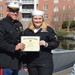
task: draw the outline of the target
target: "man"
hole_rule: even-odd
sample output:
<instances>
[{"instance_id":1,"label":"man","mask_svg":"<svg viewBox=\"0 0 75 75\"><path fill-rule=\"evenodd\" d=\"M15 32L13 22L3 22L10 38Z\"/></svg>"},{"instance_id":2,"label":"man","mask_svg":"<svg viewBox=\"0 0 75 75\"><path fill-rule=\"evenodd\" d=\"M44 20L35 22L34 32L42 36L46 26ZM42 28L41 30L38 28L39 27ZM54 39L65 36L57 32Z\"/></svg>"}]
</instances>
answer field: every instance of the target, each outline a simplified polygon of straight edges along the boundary
<instances>
[{"instance_id":1,"label":"man","mask_svg":"<svg viewBox=\"0 0 75 75\"><path fill-rule=\"evenodd\" d=\"M20 1L14 0L10 1L8 1L6 2L7 8L7 16L0 21L0 70L1 70L3 75L18 75L18 71L20 64L20 62L19 62L21 50L24 49L25 45L22 43L20 43L20 37L22 34L22 29L23 31L22 27L22 24L17 20L19 13L19 8L21 4L18 2Z\"/></svg>"}]
</instances>

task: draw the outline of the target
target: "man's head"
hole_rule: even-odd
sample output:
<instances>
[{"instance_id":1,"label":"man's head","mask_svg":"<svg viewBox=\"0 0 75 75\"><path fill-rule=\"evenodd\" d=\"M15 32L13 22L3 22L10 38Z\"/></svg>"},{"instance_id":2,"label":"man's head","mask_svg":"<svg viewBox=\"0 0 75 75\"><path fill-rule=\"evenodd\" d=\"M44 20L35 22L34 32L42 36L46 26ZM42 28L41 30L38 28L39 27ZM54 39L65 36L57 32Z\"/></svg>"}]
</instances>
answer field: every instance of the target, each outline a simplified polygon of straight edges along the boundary
<instances>
[{"instance_id":1,"label":"man's head","mask_svg":"<svg viewBox=\"0 0 75 75\"><path fill-rule=\"evenodd\" d=\"M9 1L9 0L6 2L7 8L7 12L8 16L9 16L14 20L16 20L18 18L19 12L19 8L21 5L22 4L18 2L20 1L15 0Z\"/></svg>"}]
</instances>

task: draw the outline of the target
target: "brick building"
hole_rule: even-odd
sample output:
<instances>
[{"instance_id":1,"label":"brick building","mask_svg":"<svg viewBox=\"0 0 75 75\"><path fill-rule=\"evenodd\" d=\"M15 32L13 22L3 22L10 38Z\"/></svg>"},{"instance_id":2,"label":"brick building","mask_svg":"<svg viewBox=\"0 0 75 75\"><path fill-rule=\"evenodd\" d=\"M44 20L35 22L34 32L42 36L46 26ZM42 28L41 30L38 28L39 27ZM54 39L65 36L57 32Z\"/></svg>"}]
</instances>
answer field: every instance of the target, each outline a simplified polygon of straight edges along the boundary
<instances>
[{"instance_id":1,"label":"brick building","mask_svg":"<svg viewBox=\"0 0 75 75\"><path fill-rule=\"evenodd\" d=\"M75 11L75 9L73 8L75 8L75 0L34 0L36 1L32 0L19 0L22 4L21 8L20 6L20 11L19 20L22 22L24 29L27 27L31 19L31 12L35 7L36 5L36 9L43 10L45 13L44 17L46 22L47 22L47 24L54 28L59 28L60 27L61 29L61 26L58 25L57 22L59 23L60 17L59 19L58 14L59 14L61 13L67 9L71 11L71 9L74 9L74 11ZM6 7L5 2L8 0L0 0L0 19L1 19L6 16L7 12L6 14ZM75 16L73 15L73 21L74 19L75 21ZM68 16L71 16L69 13ZM57 14L54 13L59 13ZM35 1L35 5L34 3ZM73 13L74 15L75 13Z\"/></svg>"}]
</instances>

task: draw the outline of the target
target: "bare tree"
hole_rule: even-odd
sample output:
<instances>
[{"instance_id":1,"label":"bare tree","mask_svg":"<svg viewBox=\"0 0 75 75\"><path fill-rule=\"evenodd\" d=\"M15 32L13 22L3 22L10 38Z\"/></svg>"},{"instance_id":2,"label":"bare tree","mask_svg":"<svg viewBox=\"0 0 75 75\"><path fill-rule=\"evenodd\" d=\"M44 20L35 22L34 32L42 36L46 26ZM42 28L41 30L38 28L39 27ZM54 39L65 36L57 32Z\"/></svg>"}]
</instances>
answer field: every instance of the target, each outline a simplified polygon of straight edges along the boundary
<instances>
[{"instance_id":1,"label":"bare tree","mask_svg":"<svg viewBox=\"0 0 75 75\"><path fill-rule=\"evenodd\" d=\"M67 32L68 30L69 32L71 23L74 19L74 10L72 9L68 10L66 10L64 14L65 16L65 21L69 22L68 23L67 28Z\"/></svg>"},{"instance_id":2,"label":"bare tree","mask_svg":"<svg viewBox=\"0 0 75 75\"><path fill-rule=\"evenodd\" d=\"M55 12L52 17L52 22L55 26L55 29L60 29L58 30L62 29L62 24L64 20L64 15L62 10L58 12Z\"/></svg>"},{"instance_id":3,"label":"bare tree","mask_svg":"<svg viewBox=\"0 0 75 75\"><path fill-rule=\"evenodd\" d=\"M60 29L58 30L62 29L62 23L65 21L69 22L68 23L67 27L67 31L71 30L70 29L70 25L71 23L74 19L75 14L74 11L75 11L74 8L71 9L59 10L59 12L55 12L52 17L52 22L55 26L55 29Z\"/></svg>"}]
</instances>

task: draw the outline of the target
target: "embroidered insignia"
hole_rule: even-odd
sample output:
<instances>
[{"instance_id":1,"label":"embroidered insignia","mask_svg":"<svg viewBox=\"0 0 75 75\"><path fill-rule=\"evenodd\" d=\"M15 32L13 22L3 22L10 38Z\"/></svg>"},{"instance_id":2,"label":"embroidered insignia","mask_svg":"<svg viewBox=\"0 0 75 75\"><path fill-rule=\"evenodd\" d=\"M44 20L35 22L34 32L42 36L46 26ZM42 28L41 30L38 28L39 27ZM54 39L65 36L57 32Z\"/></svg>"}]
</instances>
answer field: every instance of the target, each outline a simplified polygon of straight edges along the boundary
<instances>
[{"instance_id":1,"label":"embroidered insignia","mask_svg":"<svg viewBox=\"0 0 75 75\"><path fill-rule=\"evenodd\" d=\"M57 42L58 40L58 39L56 35L55 36Z\"/></svg>"},{"instance_id":2,"label":"embroidered insignia","mask_svg":"<svg viewBox=\"0 0 75 75\"><path fill-rule=\"evenodd\" d=\"M47 29L42 29L41 32L48 32Z\"/></svg>"}]
</instances>

